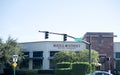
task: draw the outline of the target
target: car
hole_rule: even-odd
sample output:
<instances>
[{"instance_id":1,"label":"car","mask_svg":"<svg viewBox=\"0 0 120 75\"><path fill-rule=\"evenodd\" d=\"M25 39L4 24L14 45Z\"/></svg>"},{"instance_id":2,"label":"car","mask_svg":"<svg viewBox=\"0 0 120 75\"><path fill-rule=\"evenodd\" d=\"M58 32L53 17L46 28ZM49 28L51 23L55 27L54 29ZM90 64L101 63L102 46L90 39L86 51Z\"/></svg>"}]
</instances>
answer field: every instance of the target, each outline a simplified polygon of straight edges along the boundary
<instances>
[{"instance_id":1,"label":"car","mask_svg":"<svg viewBox=\"0 0 120 75\"><path fill-rule=\"evenodd\" d=\"M96 71L90 74L91 75L112 75L114 74L104 71Z\"/></svg>"}]
</instances>

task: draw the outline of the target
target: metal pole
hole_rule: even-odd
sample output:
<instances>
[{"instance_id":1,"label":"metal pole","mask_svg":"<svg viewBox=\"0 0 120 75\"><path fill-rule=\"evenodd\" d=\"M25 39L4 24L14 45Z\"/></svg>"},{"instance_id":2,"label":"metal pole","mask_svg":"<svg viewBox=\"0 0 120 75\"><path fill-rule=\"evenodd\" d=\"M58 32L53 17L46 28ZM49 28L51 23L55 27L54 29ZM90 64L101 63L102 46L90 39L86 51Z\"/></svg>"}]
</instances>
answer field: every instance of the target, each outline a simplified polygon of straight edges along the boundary
<instances>
[{"instance_id":1,"label":"metal pole","mask_svg":"<svg viewBox=\"0 0 120 75\"><path fill-rule=\"evenodd\" d=\"M89 42L90 44L88 44L89 48L89 64L91 64L92 60L92 56L91 47L91 36L89 34Z\"/></svg>"},{"instance_id":2,"label":"metal pole","mask_svg":"<svg viewBox=\"0 0 120 75\"><path fill-rule=\"evenodd\" d=\"M111 73L111 69L110 66L111 68L110 63L110 57L108 57L109 68L108 72Z\"/></svg>"},{"instance_id":3,"label":"metal pole","mask_svg":"<svg viewBox=\"0 0 120 75\"><path fill-rule=\"evenodd\" d=\"M15 75L15 66L14 68L14 75Z\"/></svg>"}]
</instances>

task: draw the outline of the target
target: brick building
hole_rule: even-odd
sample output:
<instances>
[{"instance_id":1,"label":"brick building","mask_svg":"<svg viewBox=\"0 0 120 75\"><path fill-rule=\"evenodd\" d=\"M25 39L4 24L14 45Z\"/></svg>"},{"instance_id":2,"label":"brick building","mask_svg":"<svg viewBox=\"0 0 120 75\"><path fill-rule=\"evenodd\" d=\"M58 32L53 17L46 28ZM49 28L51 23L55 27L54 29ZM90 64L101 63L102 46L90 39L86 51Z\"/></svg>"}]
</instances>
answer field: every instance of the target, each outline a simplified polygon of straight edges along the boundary
<instances>
[{"instance_id":1,"label":"brick building","mask_svg":"<svg viewBox=\"0 0 120 75\"><path fill-rule=\"evenodd\" d=\"M90 42L91 44L91 49L93 49L97 51L98 51L99 55L99 63L101 64L100 69L103 70L112 70L114 66L113 62L114 63L113 61L114 57L113 53L114 55L113 47L114 49L114 44L113 40L114 36L113 33L108 33L102 32L104 33L100 32L88 32L84 35L84 39ZM86 48L90 47L87 45L86 45L87 47Z\"/></svg>"}]
</instances>

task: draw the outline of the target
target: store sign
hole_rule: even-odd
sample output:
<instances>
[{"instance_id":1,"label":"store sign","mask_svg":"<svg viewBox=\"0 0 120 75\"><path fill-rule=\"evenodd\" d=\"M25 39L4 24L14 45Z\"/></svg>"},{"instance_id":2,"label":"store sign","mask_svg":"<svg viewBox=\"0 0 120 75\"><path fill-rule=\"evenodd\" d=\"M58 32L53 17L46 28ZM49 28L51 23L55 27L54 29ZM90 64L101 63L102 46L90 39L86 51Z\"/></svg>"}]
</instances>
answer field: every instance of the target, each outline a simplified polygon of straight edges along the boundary
<instances>
[{"instance_id":1,"label":"store sign","mask_svg":"<svg viewBox=\"0 0 120 75\"><path fill-rule=\"evenodd\" d=\"M62 49L73 49L80 48L81 45L79 44L53 44L54 49L55 48Z\"/></svg>"}]
</instances>

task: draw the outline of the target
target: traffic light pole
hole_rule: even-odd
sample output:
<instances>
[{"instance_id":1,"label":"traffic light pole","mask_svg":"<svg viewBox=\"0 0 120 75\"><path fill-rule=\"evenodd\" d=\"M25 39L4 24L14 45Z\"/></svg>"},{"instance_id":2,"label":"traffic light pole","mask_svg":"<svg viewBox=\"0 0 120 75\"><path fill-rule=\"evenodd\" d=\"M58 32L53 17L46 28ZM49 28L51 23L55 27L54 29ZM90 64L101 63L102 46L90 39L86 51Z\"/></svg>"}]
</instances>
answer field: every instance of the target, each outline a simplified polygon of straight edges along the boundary
<instances>
[{"instance_id":1,"label":"traffic light pole","mask_svg":"<svg viewBox=\"0 0 120 75\"><path fill-rule=\"evenodd\" d=\"M89 45L88 43L89 48L88 46L89 52L89 64L91 64L92 60L92 56L91 52L92 54L91 49L91 36L89 35L88 39L89 37Z\"/></svg>"},{"instance_id":2,"label":"traffic light pole","mask_svg":"<svg viewBox=\"0 0 120 75\"><path fill-rule=\"evenodd\" d=\"M68 37L75 39L75 37L65 34L52 32L44 31L37 31L40 32L47 34L46 33L58 35L60 35L64 36L64 40L62 41L66 41L67 40L67 36ZM46 39L49 37L45 38ZM46 35L45 34L45 36L46 36Z\"/></svg>"},{"instance_id":3,"label":"traffic light pole","mask_svg":"<svg viewBox=\"0 0 120 75\"><path fill-rule=\"evenodd\" d=\"M89 48L89 64L91 64L92 60L91 47L91 36L89 35L88 39L89 37L89 42L84 40L80 41L77 42L82 42L88 45L89 46L88 50ZM67 40L67 36L68 37L75 39L77 39L75 37L65 34L52 32L44 31L37 31L40 32L50 34L60 35L64 36L63 41L66 41ZM47 34L47 38L44 39L48 39L48 35ZM78 39L80 39L79 37ZM46 35L45 34L45 36L46 36Z\"/></svg>"},{"instance_id":4,"label":"traffic light pole","mask_svg":"<svg viewBox=\"0 0 120 75\"><path fill-rule=\"evenodd\" d=\"M52 32L49 32L49 34L62 35L62 36L67 35L67 37L69 37L75 39L77 39L75 37L65 34ZM82 42L88 45L90 45L90 42L88 42L84 40L82 40ZM37 31L40 32L45 33L49 31Z\"/></svg>"}]
</instances>

